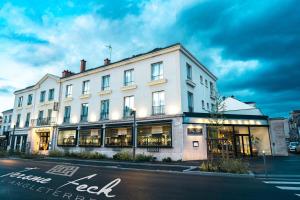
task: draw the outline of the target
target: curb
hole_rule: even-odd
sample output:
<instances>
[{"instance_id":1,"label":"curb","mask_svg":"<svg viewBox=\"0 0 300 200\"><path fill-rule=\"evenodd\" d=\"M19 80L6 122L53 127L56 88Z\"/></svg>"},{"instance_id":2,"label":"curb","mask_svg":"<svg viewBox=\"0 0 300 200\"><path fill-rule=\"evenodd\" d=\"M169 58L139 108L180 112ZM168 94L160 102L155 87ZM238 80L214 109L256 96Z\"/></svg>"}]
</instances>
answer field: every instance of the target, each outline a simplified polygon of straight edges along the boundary
<instances>
[{"instance_id":1,"label":"curb","mask_svg":"<svg viewBox=\"0 0 300 200\"><path fill-rule=\"evenodd\" d=\"M237 174L231 173L215 172L211 172L195 171L187 171L189 172L184 172L182 173L189 174L205 176L211 176L222 177L226 177L243 178L255 178L255 175L251 172L250 172L247 174Z\"/></svg>"}]
</instances>

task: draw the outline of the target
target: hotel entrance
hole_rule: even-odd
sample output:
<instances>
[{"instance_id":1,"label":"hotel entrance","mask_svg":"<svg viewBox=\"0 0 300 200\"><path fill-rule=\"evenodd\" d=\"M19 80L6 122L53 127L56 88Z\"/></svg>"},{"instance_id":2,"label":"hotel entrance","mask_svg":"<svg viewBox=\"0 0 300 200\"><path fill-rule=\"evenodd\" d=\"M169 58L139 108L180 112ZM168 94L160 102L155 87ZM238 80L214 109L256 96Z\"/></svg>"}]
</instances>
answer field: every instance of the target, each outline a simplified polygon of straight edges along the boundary
<instances>
[{"instance_id":1,"label":"hotel entrance","mask_svg":"<svg viewBox=\"0 0 300 200\"><path fill-rule=\"evenodd\" d=\"M49 150L50 134L50 132L43 132L39 133L40 138L39 145L39 150L43 151L48 150Z\"/></svg>"}]
</instances>

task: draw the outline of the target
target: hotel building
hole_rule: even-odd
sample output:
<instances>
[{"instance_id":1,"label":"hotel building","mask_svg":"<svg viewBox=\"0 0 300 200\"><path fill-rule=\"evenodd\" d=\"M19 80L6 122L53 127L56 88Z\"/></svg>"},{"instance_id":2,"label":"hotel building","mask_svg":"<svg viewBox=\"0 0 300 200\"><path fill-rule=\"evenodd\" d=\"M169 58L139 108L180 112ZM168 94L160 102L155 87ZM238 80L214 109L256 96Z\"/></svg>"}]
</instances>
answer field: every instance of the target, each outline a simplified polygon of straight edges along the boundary
<instances>
[{"instance_id":1,"label":"hotel building","mask_svg":"<svg viewBox=\"0 0 300 200\"><path fill-rule=\"evenodd\" d=\"M135 142L137 147L136 152L155 156L159 160L169 157L173 160L194 160L207 159L208 153L218 153L221 146L227 145L235 156L259 154L263 151L271 155L267 117L261 114L259 110L252 106L244 108L246 104L240 102L241 107L225 110L225 122L224 131L218 131L215 135L211 126L209 111L215 108L215 91L217 78L188 51L181 44L176 44L163 48L157 48L149 52L137 55L115 62L105 59L103 65L92 69L86 69L86 61L81 60L79 73L75 73L65 70L61 78L47 73L37 84L15 92L15 101L13 118L12 122L15 126L14 136L20 136L20 140L13 140L14 148L21 144L21 149L25 148L32 153L38 151L46 154L51 149L80 152L85 151L99 152L111 157L116 153L123 150L132 151L132 146ZM262 141L258 149L254 144L254 134ZM133 117L135 113L137 123L133 124ZM230 133L229 137L223 137L225 132ZM231 103L233 98L224 102Z\"/></svg>"}]
</instances>

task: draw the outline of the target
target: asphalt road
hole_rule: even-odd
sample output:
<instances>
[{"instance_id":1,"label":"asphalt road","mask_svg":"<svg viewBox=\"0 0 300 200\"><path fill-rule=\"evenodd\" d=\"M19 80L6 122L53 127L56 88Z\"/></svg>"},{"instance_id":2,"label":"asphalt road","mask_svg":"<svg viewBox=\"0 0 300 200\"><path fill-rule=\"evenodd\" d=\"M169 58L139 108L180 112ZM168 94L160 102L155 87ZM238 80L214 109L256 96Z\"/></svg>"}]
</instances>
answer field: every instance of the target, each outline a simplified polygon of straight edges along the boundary
<instances>
[{"instance_id":1,"label":"asphalt road","mask_svg":"<svg viewBox=\"0 0 300 200\"><path fill-rule=\"evenodd\" d=\"M273 185L264 183L262 179L248 178L220 177L194 175L177 172L170 173L154 171L144 171L125 169L121 169L116 166L95 166L92 162L84 164L26 160L0 159L0 199L11 200L20 199L24 200L28 199L32 200L37 199L67 199L71 200L102 199L108 199L137 200L141 199L145 200L152 199L158 200L165 199L186 199L241 199L245 200L250 199L270 199L274 200L279 199L300 199L296 196L294 191L279 189Z\"/></svg>"}]
</instances>

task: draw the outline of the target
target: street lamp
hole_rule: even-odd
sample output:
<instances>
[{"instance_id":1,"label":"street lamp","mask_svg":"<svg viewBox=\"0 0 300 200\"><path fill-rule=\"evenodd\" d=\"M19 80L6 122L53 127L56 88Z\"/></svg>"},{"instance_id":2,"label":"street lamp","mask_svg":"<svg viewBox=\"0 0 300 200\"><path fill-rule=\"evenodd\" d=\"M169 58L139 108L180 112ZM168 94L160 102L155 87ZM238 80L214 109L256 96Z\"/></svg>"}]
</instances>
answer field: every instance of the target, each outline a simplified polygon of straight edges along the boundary
<instances>
[{"instance_id":1,"label":"street lamp","mask_svg":"<svg viewBox=\"0 0 300 200\"><path fill-rule=\"evenodd\" d=\"M133 154L133 160L135 160L135 156L136 152L135 153L136 149L136 110L132 109L130 115L133 116L133 133L132 138Z\"/></svg>"}]
</instances>

